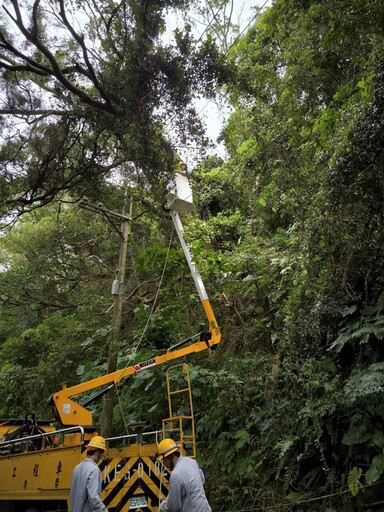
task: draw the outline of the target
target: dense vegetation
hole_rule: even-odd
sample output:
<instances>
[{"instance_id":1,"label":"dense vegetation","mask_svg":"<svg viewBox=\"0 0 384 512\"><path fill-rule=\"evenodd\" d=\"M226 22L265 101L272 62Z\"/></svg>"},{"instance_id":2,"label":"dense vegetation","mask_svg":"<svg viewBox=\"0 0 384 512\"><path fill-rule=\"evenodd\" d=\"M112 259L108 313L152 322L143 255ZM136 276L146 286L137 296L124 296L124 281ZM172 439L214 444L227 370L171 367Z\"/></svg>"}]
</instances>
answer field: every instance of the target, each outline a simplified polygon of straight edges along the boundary
<instances>
[{"instance_id":1,"label":"dense vegetation","mask_svg":"<svg viewBox=\"0 0 384 512\"><path fill-rule=\"evenodd\" d=\"M384 448L384 293L384 216L384 4L375 0L277 0L223 56L215 58L212 44L208 77L220 82L235 109L222 134L230 158L206 157L191 175L196 211L185 219L186 232L223 332L223 342L210 357L205 354L189 359L193 383L200 461L207 471L207 489L213 510L278 510L342 512L383 509ZM102 157L91 158L92 177L70 167L59 170L57 152L47 163L36 142L36 130L22 154L19 141L11 137L1 146L3 201L4 221L32 206L0 240L0 372L0 416L20 416L32 410L45 417L49 412L43 400L65 380L70 384L105 372L112 314L109 286L113 276L88 258L96 253L113 269L118 258L119 235L103 218L78 207L76 201L87 190L110 210L121 210L123 186L100 179L110 171ZM203 328L199 303L169 221L161 206L162 180L172 164L165 163L156 176L145 163L145 144L129 152L137 124L118 148L125 162L133 162L144 171L130 176L131 193L136 199L129 248L119 366L142 359ZM115 409L114 430L121 433L127 420L145 418L158 425L165 406L162 368L142 374L122 388ZM87 105L81 115L88 127L75 144L67 139L69 154L77 149L86 160L90 154L85 148L101 135L117 151L104 118L91 120L92 106ZM70 181L76 173L75 186L52 189L42 179L29 188L32 178L53 168ZM161 123L148 107L144 124L162 148ZM2 78L14 87L21 83L14 73L32 73L26 69L9 70L9 61ZM78 105L61 91L61 99L75 116L66 118L75 130ZM208 42L200 59L207 60ZM47 117L29 126L38 128ZM39 199L42 188L50 193ZM147 41L151 56L156 50ZM96 91L88 84L90 96Z\"/></svg>"}]
</instances>

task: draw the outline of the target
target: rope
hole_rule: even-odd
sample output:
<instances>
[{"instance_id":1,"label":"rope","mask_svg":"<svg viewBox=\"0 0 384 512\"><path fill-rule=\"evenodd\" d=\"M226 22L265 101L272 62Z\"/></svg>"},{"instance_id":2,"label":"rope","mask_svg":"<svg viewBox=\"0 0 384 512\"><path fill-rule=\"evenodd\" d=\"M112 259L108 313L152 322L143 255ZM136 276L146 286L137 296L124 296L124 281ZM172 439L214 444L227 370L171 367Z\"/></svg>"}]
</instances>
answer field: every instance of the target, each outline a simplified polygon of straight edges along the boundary
<instances>
[{"instance_id":1,"label":"rope","mask_svg":"<svg viewBox=\"0 0 384 512\"><path fill-rule=\"evenodd\" d=\"M171 234L168 246L167 253L162 272L157 291L153 302L152 307L145 326L141 336L135 348L134 349L133 354L136 354L137 350L139 347L146 332L155 307L157 302L157 300L162 284L169 257L170 250L173 237L173 233L171 233Z\"/></svg>"},{"instance_id":2,"label":"rope","mask_svg":"<svg viewBox=\"0 0 384 512\"><path fill-rule=\"evenodd\" d=\"M162 272L158 287L151 309L150 313L148 317L144 328L139 340L137 344L133 350L133 356L136 354L148 327L149 323L153 313L162 284L169 257L170 250L173 237L172 232L171 234L168 246L167 253ZM121 369L121 375L131 363L129 361L125 366L125 367ZM121 380L117 377L117 381ZM117 385L116 388L117 390Z\"/></svg>"},{"instance_id":3,"label":"rope","mask_svg":"<svg viewBox=\"0 0 384 512\"><path fill-rule=\"evenodd\" d=\"M136 354L148 327L151 318L156 305L158 296L161 288L165 272L168 262L171 245L173 237L173 232L171 234L168 246L167 253L162 272L161 276L157 290L151 309L150 313L147 319L145 326L138 342L136 346L133 350L133 356ZM115 388L118 397L118 401L123 420L124 424L127 434L129 433L127 423L125 419L124 413L118 390L118 385L116 385ZM121 375L129 365L128 362L121 371ZM119 378L116 380L118 381L121 379Z\"/></svg>"},{"instance_id":4,"label":"rope","mask_svg":"<svg viewBox=\"0 0 384 512\"><path fill-rule=\"evenodd\" d=\"M128 424L127 423L122 405L121 399L119 391L118 386L115 386L115 390L117 395L118 401L119 406L123 421L125 430L127 435L129 434Z\"/></svg>"}]
</instances>

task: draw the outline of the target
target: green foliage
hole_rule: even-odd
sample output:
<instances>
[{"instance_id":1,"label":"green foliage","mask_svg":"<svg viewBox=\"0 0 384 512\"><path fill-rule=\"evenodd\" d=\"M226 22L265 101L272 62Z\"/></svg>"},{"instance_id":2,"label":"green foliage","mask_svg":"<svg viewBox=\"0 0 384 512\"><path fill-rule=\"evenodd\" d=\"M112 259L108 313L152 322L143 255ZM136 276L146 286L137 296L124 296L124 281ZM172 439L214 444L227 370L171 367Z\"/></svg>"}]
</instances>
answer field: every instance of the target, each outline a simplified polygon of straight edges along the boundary
<instances>
[{"instance_id":1,"label":"green foliage","mask_svg":"<svg viewBox=\"0 0 384 512\"><path fill-rule=\"evenodd\" d=\"M185 0L153 1L144 4L133 0L124 0L116 4L108 0L93 2L68 2L59 5L43 0L32 10L20 8L20 2L9 3L8 8L1 10L2 39L0 73L0 81L4 92L1 129L3 142L0 146L0 157L4 170L0 180L1 194L0 213L5 218L18 215L52 201L64 192L80 199L85 194L97 202L102 196L104 180L118 177L133 179L137 177L136 167L140 169L140 179L152 188L153 195L162 195L166 189L164 185L173 170L174 151L165 135L164 126L172 124L175 137L184 144L187 133L202 149L206 143L201 122L191 100L197 94L214 94L216 84L222 82L226 71L215 41L210 35L195 40L189 24L180 23L172 42L160 37L165 31L165 21L168 10L182 15L190 4ZM23 121L22 129L15 128L15 118ZM37 19L45 19L42 25ZM173 121L182 118L182 123Z\"/></svg>"},{"instance_id":2,"label":"green foliage","mask_svg":"<svg viewBox=\"0 0 384 512\"><path fill-rule=\"evenodd\" d=\"M367 471L365 475L365 480L368 485L372 484L378 481L382 474L384 470L384 455L382 454L374 456L370 467Z\"/></svg>"},{"instance_id":3,"label":"green foliage","mask_svg":"<svg viewBox=\"0 0 384 512\"><path fill-rule=\"evenodd\" d=\"M341 329L340 334L335 341L331 344L330 349L333 349L339 352L344 348L347 343L353 344L357 342L361 345L367 344L371 338L378 339L382 339L384 334L384 315L380 314L375 316L367 315L363 311L363 315L360 316L351 320Z\"/></svg>"},{"instance_id":4,"label":"green foliage","mask_svg":"<svg viewBox=\"0 0 384 512\"><path fill-rule=\"evenodd\" d=\"M356 369L346 381L345 386L345 390L346 398L353 403L363 400L369 399L370 400L375 400L375 395L380 395L376 398L381 398L380 396L384 391L384 362L375 363L365 368Z\"/></svg>"},{"instance_id":5,"label":"green foliage","mask_svg":"<svg viewBox=\"0 0 384 512\"><path fill-rule=\"evenodd\" d=\"M215 155L202 161L191 175L196 211L184 219L185 235L208 290L224 339L215 353L197 355L189 359L197 427L199 460L206 466L207 490L212 507L217 510L294 509L301 512L366 510L380 500L384 441L383 250L384 242L383 151L384 145L383 6L374 0L277 0L228 52L226 65L230 70L226 87L234 109L223 133L229 156L225 162ZM0 388L3 414L20 413L26 405L23 396L31 396L32 406L38 408L37 394L23 394L20 375L29 374L22 382L32 391L32 381L57 386L57 374L71 382L88 379L106 372L106 343L110 329L109 275L89 264L87 257L98 252L113 269L116 261L116 240L94 219L89 231L82 214L70 222L72 208L68 207L61 230L52 213L36 215L17 225L13 235L1 237L1 282L0 363L3 376ZM169 223L149 213L139 219L130 244L119 367L146 359L177 341L204 328L200 305L177 241L169 239ZM127 420L148 419L157 426L165 407L163 369L154 369L121 384L115 410L115 434L124 432ZM193 45L190 32L177 35L181 61L168 60L166 77L176 72ZM69 366L55 360L50 372L42 354L59 352L59 342ZM155 11L148 30L152 38L163 29ZM120 204L112 185L107 188L106 204ZM200 51L216 60L215 50L209 41ZM213 71L207 61L196 70L198 75ZM31 359L24 354L29 343L36 348ZM112 39L106 39L106 50L113 59ZM182 93L186 84L181 76L176 93ZM160 59L164 66L169 56L165 50ZM122 144L136 143L129 135ZM83 354L71 352L81 345ZM36 144L45 131L36 134Z\"/></svg>"},{"instance_id":6,"label":"green foliage","mask_svg":"<svg viewBox=\"0 0 384 512\"><path fill-rule=\"evenodd\" d=\"M310 500L347 487L346 474L356 500L360 499L357 492L362 472L382 450L382 306L382 204L381 189L382 165L382 72L380 62L383 47L382 12L375 2L351 2L345 18L345 2L295 2L280 0L272 6L230 52L235 78L228 86L235 109L223 133L231 159L224 164L214 163L215 176L233 175L233 183L241 183L242 197L224 210L210 210L209 225L215 225L211 217L232 213L234 205L243 215L243 229L236 245L215 245L216 276L226 299L227 312L233 312L226 320L228 345L255 354L253 361L265 350L271 353L269 370L264 367L262 384L258 384L253 403L258 415L233 411L252 423L249 429L252 449L243 455L253 467L260 493L251 504L262 504L260 495L267 496L273 485L303 507L334 505L337 510L349 510L349 503ZM204 262L204 249L212 243L212 235L203 237L197 227L199 248ZM242 477L248 473L234 470L225 480L245 485ZM240 438L246 444L241 425L232 435L232 450ZM248 506L247 497L237 496L239 508ZM225 449L223 445L214 445L215 453ZM233 452L227 465L238 459ZM379 463L371 471L381 474ZM201 175L208 181L213 178L208 173ZM211 462L223 466L223 460Z\"/></svg>"},{"instance_id":7,"label":"green foliage","mask_svg":"<svg viewBox=\"0 0 384 512\"><path fill-rule=\"evenodd\" d=\"M49 419L51 415L47 405L49 394L60 388L62 383L66 382L70 385L76 382L75 371L84 354L79 353L80 342L87 332L86 328L81 321L73 316L54 315L43 321L35 327L27 329L18 337L10 338L2 344L0 352L0 398L1 404L0 413L1 417L24 416L28 412L35 412L41 417Z\"/></svg>"},{"instance_id":8,"label":"green foliage","mask_svg":"<svg viewBox=\"0 0 384 512\"><path fill-rule=\"evenodd\" d=\"M354 467L349 473L348 476L348 486L352 496L356 496L356 495L361 487L360 480L360 479L362 472L361 468Z\"/></svg>"}]
</instances>

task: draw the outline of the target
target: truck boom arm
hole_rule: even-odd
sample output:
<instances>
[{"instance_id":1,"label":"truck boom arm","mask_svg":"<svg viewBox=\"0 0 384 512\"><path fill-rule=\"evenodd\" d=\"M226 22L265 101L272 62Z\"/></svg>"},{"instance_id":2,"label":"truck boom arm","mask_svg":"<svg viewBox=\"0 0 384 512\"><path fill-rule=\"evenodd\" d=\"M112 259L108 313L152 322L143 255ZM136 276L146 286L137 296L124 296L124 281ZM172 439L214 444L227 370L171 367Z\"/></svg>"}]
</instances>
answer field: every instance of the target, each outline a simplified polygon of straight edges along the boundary
<instances>
[{"instance_id":1,"label":"truck boom arm","mask_svg":"<svg viewBox=\"0 0 384 512\"><path fill-rule=\"evenodd\" d=\"M195 338L194 336L172 346L163 354L114 372L79 384L56 392L51 395L49 402L52 406L55 417L62 426L68 426L79 425L85 427L92 426L92 413L85 407L100 397L113 387L118 385L121 380L145 370L194 353L209 349L215 349L222 336L200 275L192 259L188 246L184 240L183 226L177 211L171 211L171 216L196 286L208 323L208 332L200 333L199 340L184 346ZM103 386L106 386L80 404L70 398Z\"/></svg>"}]
</instances>

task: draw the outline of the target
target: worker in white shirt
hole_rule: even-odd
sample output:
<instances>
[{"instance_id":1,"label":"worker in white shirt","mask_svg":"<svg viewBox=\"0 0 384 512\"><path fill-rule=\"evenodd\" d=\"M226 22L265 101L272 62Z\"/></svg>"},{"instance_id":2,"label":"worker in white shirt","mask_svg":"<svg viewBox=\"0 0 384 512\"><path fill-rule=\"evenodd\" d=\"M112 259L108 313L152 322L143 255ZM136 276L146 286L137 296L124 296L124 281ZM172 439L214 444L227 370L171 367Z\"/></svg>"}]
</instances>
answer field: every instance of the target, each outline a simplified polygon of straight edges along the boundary
<instances>
[{"instance_id":1,"label":"worker in white shirt","mask_svg":"<svg viewBox=\"0 0 384 512\"><path fill-rule=\"evenodd\" d=\"M103 456L106 449L106 443L104 438L100 436L96 436L91 439L87 446L87 457L74 468L72 475L70 498L70 512L108 512L101 498L101 475L98 463Z\"/></svg>"},{"instance_id":2,"label":"worker in white shirt","mask_svg":"<svg viewBox=\"0 0 384 512\"><path fill-rule=\"evenodd\" d=\"M189 457L185 457L180 454L180 446L171 439L167 438L161 441L158 446L157 458L171 473L169 483L170 485L167 500L160 504L160 512L213 512L207 500L203 486L205 480L204 475L197 462L193 459Z\"/></svg>"}]
</instances>

